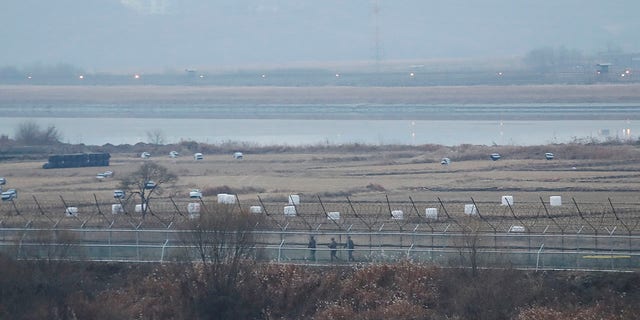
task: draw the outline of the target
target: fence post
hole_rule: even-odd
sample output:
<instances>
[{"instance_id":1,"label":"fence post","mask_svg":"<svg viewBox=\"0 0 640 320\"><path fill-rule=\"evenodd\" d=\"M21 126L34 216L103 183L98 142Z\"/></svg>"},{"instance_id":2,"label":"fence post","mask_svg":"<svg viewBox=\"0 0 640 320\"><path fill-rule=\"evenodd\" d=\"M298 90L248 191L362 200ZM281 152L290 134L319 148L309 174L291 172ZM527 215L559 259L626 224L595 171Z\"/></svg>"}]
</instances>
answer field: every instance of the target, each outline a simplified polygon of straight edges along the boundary
<instances>
[{"instance_id":1,"label":"fence post","mask_svg":"<svg viewBox=\"0 0 640 320\"><path fill-rule=\"evenodd\" d=\"M285 240L283 239L282 239L278 249L278 260L277 260L279 264L281 262L282 252L282 248L284 244Z\"/></svg>"},{"instance_id":2,"label":"fence post","mask_svg":"<svg viewBox=\"0 0 640 320\"><path fill-rule=\"evenodd\" d=\"M166 239L166 240L162 247L161 254L160 262L163 263L164 261L164 259L165 249L169 241L169 239Z\"/></svg>"},{"instance_id":3,"label":"fence post","mask_svg":"<svg viewBox=\"0 0 640 320\"><path fill-rule=\"evenodd\" d=\"M109 234L108 240L108 244L109 244L108 248L109 260L112 260L112 229L109 229L109 231L108 236Z\"/></svg>"},{"instance_id":4,"label":"fence post","mask_svg":"<svg viewBox=\"0 0 640 320\"><path fill-rule=\"evenodd\" d=\"M544 245L544 242L539 249L537 253L536 266L536 273L539 269L539 265L540 255L543 249Z\"/></svg>"},{"instance_id":5,"label":"fence post","mask_svg":"<svg viewBox=\"0 0 640 320\"><path fill-rule=\"evenodd\" d=\"M411 256L411 252L414 246L414 244L413 242L409 248L408 247L407 254L407 259L409 260Z\"/></svg>"},{"instance_id":6,"label":"fence post","mask_svg":"<svg viewBox=\"0 0 640 320\"><path fill-rule=\"evenodd\" d=\"M137 261L140 261L140 255L139 238L139 230L137 227L135 232L136 236L136 255Z\"/></svg>"}]
</instances>

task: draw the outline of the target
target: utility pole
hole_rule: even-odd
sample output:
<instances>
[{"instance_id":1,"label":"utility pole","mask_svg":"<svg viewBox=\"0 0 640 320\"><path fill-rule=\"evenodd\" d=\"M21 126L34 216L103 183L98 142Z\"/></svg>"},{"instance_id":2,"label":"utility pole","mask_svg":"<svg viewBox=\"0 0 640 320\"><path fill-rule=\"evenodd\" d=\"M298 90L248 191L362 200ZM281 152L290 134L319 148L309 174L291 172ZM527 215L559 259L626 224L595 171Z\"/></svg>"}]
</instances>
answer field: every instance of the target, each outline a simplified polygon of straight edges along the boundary
<instances>
[{"instance_id":1,"label":"utility pole","mask_svg":"<svg viewBox=\"0 0 640 320\"><path fill-rule=\"evenodd\" d=\"M380 63L381 57L380 38L379 17L380 9L379 4L379 0L373 0L373 9L372 9L374 17L374 39L375 61L375 69L376 73L380 73Z\"/></svg>"}]
</instances>

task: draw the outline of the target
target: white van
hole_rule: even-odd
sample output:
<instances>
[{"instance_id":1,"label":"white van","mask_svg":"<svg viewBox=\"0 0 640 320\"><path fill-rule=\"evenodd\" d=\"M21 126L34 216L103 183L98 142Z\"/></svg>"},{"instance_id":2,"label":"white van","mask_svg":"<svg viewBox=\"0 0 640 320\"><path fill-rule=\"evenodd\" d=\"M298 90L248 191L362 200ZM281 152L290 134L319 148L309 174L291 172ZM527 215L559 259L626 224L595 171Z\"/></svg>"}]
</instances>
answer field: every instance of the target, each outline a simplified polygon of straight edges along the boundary
<instances>
[{"instance_id":1,"label":"white van","mask_svg":"<svg viewBox=\"0 0 640 320\"><path fill-rule=\"evenodd\" d=\"M195 198L200 199L202 198L202 191L201 193L200 189L192 189L189 194L190 199L191 198Z\"/></svg>"},{"instance_id":2,"label":"white van","mask_svg":"<svg viewBox=\"0 0 640 320\"><path fill-rule=\"evenodd\" d=\"M195 153L194 155L194 159L197 160L203 160L203 154L201 153Z\"/></svg>"}]
</instances>

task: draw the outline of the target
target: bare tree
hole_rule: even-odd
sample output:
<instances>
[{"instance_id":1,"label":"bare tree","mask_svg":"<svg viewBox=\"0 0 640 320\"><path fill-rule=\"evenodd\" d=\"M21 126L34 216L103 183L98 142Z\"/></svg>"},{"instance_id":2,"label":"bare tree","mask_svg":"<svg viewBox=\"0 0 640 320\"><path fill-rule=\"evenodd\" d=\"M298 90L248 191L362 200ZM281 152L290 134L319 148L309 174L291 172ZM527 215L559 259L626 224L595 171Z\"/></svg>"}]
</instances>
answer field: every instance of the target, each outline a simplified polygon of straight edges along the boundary
<instances>
[{"instance_id":1,"label":"bare tree","mask_svg":"<svg viewBox=\"0 0 640 320\"><path fill-rule=\"evenodd\" d=\"M51 125L44 129L41 128L40 125L33 121L26 121L19 124L16 131L15 136L15 140L21 143L29 145L42 145L46 144L59 143L61 138L61 134L60 133L55 126Z\"/></svg>"},{"instance_id":2,"label":"bare tree","mask_svg":"<svg viewBox=\"0 0 640 320\"><path fill-rule=\"evenodd\" d=\"M184 241L194 248L197 257L203 264L214 265L220 265L225 264L236 265L243 260L252 258L254 243L254 239L253 232L259 221L258 217L249 213L245 210L237 210L237 207L227 205L217 204L212 208L208 208L209 213L201 216L196 220L191 221L187 226L189 231L185 233Z\"/></svg>"},{"instance_id":3,"label":"bare tree","mask_svg":"<svg viewBox=\"0 0 640 320\"><path fill-rule=\"evenodd\" d=\"M239 312L243 312L250 301L246 301L246 296L242 294L243 288L254 270L256 253L255 246L256 240L254 231L261 218L257 215L249 213L245 210L238 210L236 206L216 204L207 208L207 214L202 214L198 219L192 220L184 226L185 230L181 234L182 240L186 249L185 255L189 262L181 269L189 270L198 275L197 280L191 280L186 283L189 293L198 293L194 308L198 314L209 315L215 312L220 318L235 317Z\"/></svg>"},{"instance_id":4,"label":"bare tree","mask_svg":"<svg viewBox=\"0 0 640 320\"><path fill-rule=\"evenodd\" d=\"M478 268L478 251L481 240L481 232L480 228L481 224L480 220L472 216L468 216L461 220L462 233L462 237L457 241L461 242L457 244L462 265L468 264L471 269L473 277L477 276Z\"/></svg>"},{"instance_id":5,"label":"bare tree","mask_svg":"<svg viewBox=\"0 0 640 320\"><path fill-rule=\"evenodd\" d=\"M171 173L167 168L154 162L145 162L139 169L132 173L121 177L120 180L120 187L122 190L140 198L142 214L144 218L148 210L150 201L152 196L162 194L163 190L163 185L175 182L178 178L175 174Z\"/></svg>"},{"instance_id":6,"label":"bare tree","mask_svg":"<svg viewBox=\"0 0 640 320\"><path fill-rule=\"evenodd\" d=\"M165 143L166 141L164 133L161 129L154 129L146 132L147 138L149 143L156 145L161 145Z\"/></svg>"}]
</instances>

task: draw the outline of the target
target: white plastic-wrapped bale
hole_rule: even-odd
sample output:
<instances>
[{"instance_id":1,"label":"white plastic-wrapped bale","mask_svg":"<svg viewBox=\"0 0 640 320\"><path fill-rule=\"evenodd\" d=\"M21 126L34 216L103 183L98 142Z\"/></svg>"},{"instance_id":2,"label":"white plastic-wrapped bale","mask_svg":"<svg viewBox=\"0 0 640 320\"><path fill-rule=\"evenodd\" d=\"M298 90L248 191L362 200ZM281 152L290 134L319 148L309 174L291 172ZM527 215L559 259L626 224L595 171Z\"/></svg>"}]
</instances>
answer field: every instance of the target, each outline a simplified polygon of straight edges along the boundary
<instances>
[{"instance_id":1,"label":"white plastic-wrapped bale","mask_svg":"<svg viewBox=\"0 0 640 320\"><path fill-rule=\"evenodd\" d=\"M289 216L296 216L296 207L294 206L285 206L284 209L284 215Z\"/></svg>"},{"instance_id":2,"label":"white plastic-wrapped bale","mask_svg":"<svg viewBox=\"0 0 640 320\"><path fill-rule=\"evenodd\" d=\"M329 220L333 220L335 221L340 219L340 212L329 212L328 211L327 216Z\"/></svg>"},{"instance_id":3,"label":"white plastic-wrapped bale","mask_svg":"<svg viewBox=\"0 0 640 320\"><path fill-rule=\"evenodd\" d=\"M124 210L121 204L112 204L112 214L117 214L124 213Z\"/></svg>"},{"instance_id":4,"label":"white plastic-wrapped bale","mask_svg":"<svg viewBox=\"0 0 640 320\"><path fill-rule=\"evenodd\" d=\"M291 205L296 205L300 204L300 199L299 195L298 195L292 194L294 195L289 195L288 199L288 203Z\"/></svg>"},{"instance_id":5,"label":"white plastic-wrapped bale","mask_svg":"<svg viewBox=\"0 0 640 320\"><path fill-rule=\"evenodd\" d=\"M262 212L262 207L260 206L251 206L249 211L251 212L249 213L256 214L261 214Z\"/></svg>"},{"instance_id":6,"label":"white plastic-wrapped bale","mask_svg":"<svg viewBox=\"0 0 640 320\"><path fill-rule=\"evenodd\" d=\"M227 197L226 195L224 204L235 204L236 202L236 195L232 194L227 194Z\"/></svg>"},{"instance_id":7,"label":"white plastic-wrapped bale","mask_svg":"<svg viewBox=\"0 0 640 320\"><path fill-rule=\"evenodd\" d=\"M200 213L201 207L200 203L195 202L193 203L188 203L187 208L187 212L190 214Z\"/></svg>"},{"instance_id":8,"label":"white plastic-wrapped bale","mask_svg":"<svg viewBox=\"0 0 640 320\"><path fill-rule=\"evenodd\" d=\"M465 204L464 211L465 214L470 215L477 215L477 209L475 205L476 204Z\"/></svg>"},{"instance_id":9,"label":"white plastic-wrapped bale","mask_svg":"<svg viewBox=\"0 0 640 320\"><path fill-rule=\"evenodd\" d=\"M425 211L425 218L431 220L437 220L438 216L438 209L436 208L426 208Z\"/></svg>"},{"instance_id":10,"label":"white plastic-wrapped bale","mask_svg":"<svg viewBox=\"0 0 640 320\"><path fill-rule=\"evenodd\" d=\"M391 213L391 218L395 220L402 220L404 218L403 215L403 211L401 210L392 210Z\"/></svg>"},{"instance_id":11,"label":"white plastic-wrapped bale","mask_svg":"<svg viewBox=\"0 0 640 320\"><path fill-rule=\"evenodd\" d=\"M66 216L74 216L74 217L78 216L78 208L76 207L67 207L65 211Z\"/></svg>"},{"instance_id":12,"label":"white plastic-wrapped bale","mask_svg":"<svg viewBox=\"0 0 640 320\"><path fill-rule=\"evenodd\" d=\"M509 232L516 233L522 233L526 230L524 226L516 225L514 225L510 227Z\"/></svg>"},{"instance_id":13,"label":"white plastic-wrapped bale","mask_svg":"<svg viewBox=\"0 0 640 320\"><path fill-rule=\"evenodd\" d=\"M187 207L188 215L189 219L198 219L200 216L200 203L188 203Z\"/></svg>"},{"instance_id":14,"label":"white plastic-wrapped bale","mask_svg":"<svg viewBox=\"0 0 640 320\"><path fill-rule=\"evenodd\" d=\"M562 200L561 196L550 196L550 205L553 206L561 206L562 204Z\"/></svg>"},{"instance_id":15,"label":"white plastic-wrapped bale","mask_svg":"<svg viewBox=\"0 0 640 320\"><path fill-rule=\"evenodd\" d=\"M501 197L501 205L504 206L511 206L514 204L513 200L513 196L507 195Z\"/></svg>"},{"instance_id":16,"label":"white plastic-wrapped bale","mask_svg":"<svg viewBox=\"0 0 640 320\"><path fill-rule=\"evenodd\" d=\"M232 194L218 194L217 197L217 202L220 204L235 204L236 202L236 196Z\"/></svg>"}]
</instances>

